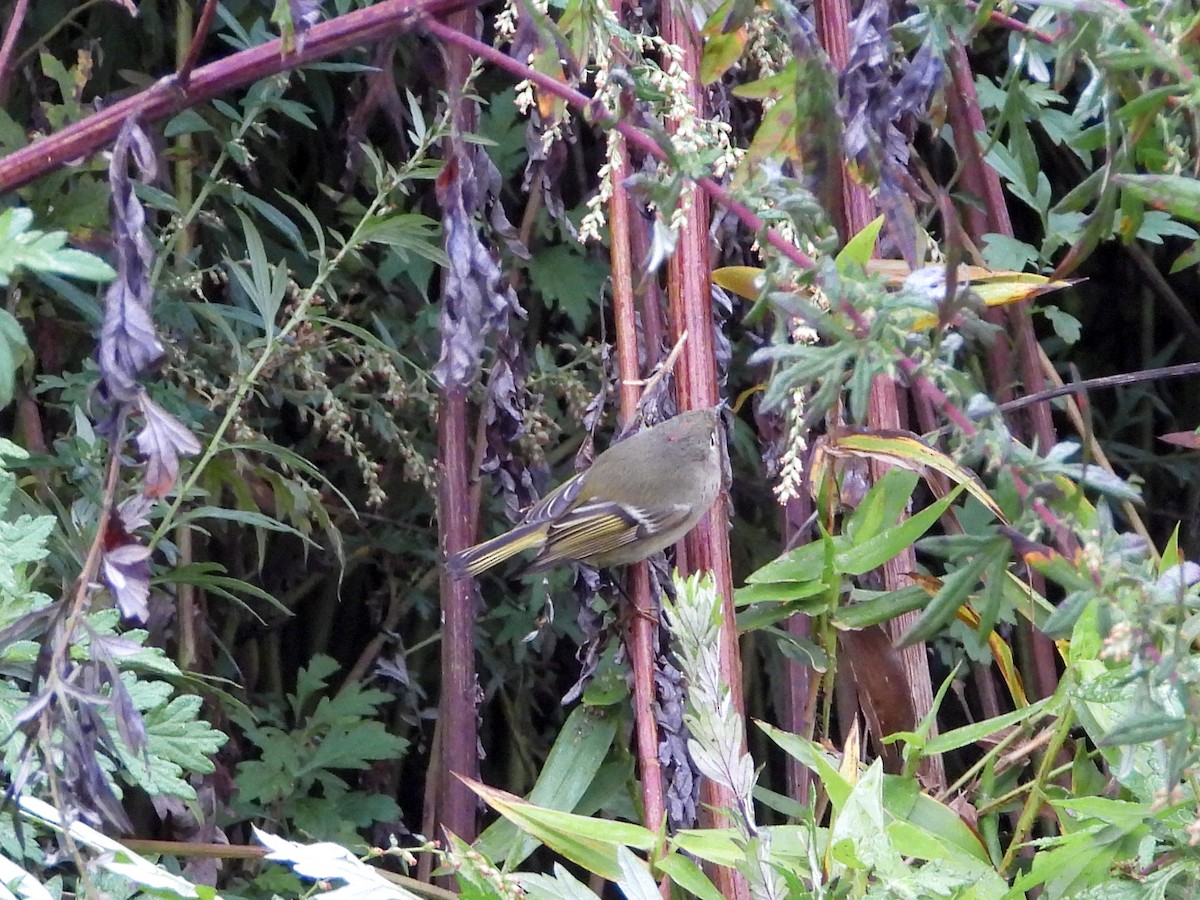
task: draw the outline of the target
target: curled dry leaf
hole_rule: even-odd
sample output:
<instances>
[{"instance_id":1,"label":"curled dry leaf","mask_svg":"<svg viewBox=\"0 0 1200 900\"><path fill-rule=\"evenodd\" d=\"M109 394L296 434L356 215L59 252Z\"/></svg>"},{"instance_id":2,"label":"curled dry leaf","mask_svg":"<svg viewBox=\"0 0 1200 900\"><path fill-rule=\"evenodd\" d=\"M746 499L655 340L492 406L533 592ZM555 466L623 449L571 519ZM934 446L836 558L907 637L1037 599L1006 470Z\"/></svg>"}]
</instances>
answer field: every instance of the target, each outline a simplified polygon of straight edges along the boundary
<instances>
[{"instance_id":1,"label":"curled dry leaf","mask_svg":"<svg viewBox=\"0 0 1200 900\"><path fill-rule=\"evenodd\" d=\"M145 212L135 193L129 170L131 160L146 181L153 180L157 171L157 162L148 138L135 121L129 120L123 127L114 146L109 173L111 193L110 207L117 276L106 292L104 316L101 329L98 358L101 377L101 393L107 400L128 403L135 399L140 389L137 378L163 358L164 349L157 336L150 313L152 297L150 274L153 264L153 252L145 233Z\"/></svg>"},{"instance_id":2,"label":"curled dry leaf","mask_svg":"<svg viewBox=\"0 0 1200 900\"><path fill-rule=\"evenodd\" d=\"M138 449L146 460L146 473L142 493L149 497L161 498L169 492L178 477L179 467L179 456L191 456L200 452L200 444L193 434L181 422L152 400L143 389L138 398L138 404L143 416L143 425L136 438Z\"/></svg>"}]
</instances>

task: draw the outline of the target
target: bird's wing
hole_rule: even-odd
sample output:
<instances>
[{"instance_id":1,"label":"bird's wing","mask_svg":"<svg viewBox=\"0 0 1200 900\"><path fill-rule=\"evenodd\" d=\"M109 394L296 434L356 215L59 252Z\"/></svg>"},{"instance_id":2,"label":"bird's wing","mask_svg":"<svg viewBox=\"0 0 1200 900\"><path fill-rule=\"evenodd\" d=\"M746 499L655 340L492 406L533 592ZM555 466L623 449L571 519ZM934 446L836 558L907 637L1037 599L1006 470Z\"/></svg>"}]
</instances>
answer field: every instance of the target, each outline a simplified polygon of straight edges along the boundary
<instances>
[{"instance_id":1,"label":"bird's wing","mask_svg":"<svg viewBox=\"0 0 1200 900\"><path fill-rule=\"evenodd\" d=\"M689 506L674 506L655 514L643 509L607 502L595 502L580 505L549 525L545 543L526 571L531 573L552 567L565 560L585 560L614 551L646 535L672 529L688 519Z\"/></svg>"},{"instance_id":2,"label":"bird's wing","mask_svg":"<svg viewBox=\"0 0 1200 900\"><path fill-rule=\"evenodd\" d=\"M521 523L550 521L565 513L578 497L583 485L583 473L579 473L563 482L548 493L526 511Z\"/></svg>"}]
</instances>

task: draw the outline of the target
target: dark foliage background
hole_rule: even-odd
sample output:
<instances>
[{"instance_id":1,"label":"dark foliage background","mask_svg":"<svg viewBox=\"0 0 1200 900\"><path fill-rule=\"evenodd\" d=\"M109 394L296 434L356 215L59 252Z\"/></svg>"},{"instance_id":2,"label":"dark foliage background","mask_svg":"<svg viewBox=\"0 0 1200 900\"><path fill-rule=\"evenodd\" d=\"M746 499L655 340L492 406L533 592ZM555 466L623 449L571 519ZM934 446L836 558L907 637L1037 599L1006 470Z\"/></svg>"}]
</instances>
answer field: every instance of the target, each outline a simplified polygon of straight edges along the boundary
<instances>
[{"instance_id":1,"label":"dark foliage background","mask_svg":"<svg viewBox=\"0 0 1200 900\"><path fill-rule=\"evenodd\" d=\"M8 792L53 799L65 815L141 840L248 845L254 825L281 837L385 848L439 836L443 607L438 419L454 391L468 412L470 533L491 536L616 433L610 232L586 244L575 240L609 159L608 129L542 91L525 110L509 73L481 65L458 81L465 53L414 29L191 106L164 122L130 122L109 152L75 160L4 195L4 215L31 214L0 251L7 291L0 329L0 432L28 455L5 445L0 504L10 541L0 580L0 732L9 735L2 780ZM810 9L705 8L710 116L760 168L724 179L813 256L834 251L852 234L839 187L844 153L886 217L885 255L1067 276L1079 282L1028 302L1037 341L1064 382L1194 363L1200 336L1192 197L1112 179L1143 174L1195 175L1194 98L1182 75L1196 55L1183 4L1136 7L1116 26L1082 3L1019 13L1035 37L1060 34L1074 43L1035 40L991 5L866 3L857 5L839 105ZM892 359L911 349L956 404L1015 375L997 370L977 318L939 323L935 337L903 341L875 320L882 284L820 267L814 283L720 207L714 210L712 267L767 266L760 299L716 287L713 367L730 402L766 387L730 415L730 555L735 586L822 531L771 494L798 418L831 437L856 420L873 377L917 384ZM480 579L474 631L480 780L522 796L535 785L575 706L561 702L586 673L582 704L617 734L577 810L641 821L620 605L585 606L567 571L524 582L503 569ZM177 71L200 26L190 4L42 1L6 13L21 25L0 76L0 152L9 154ZM1195 440L1162 441L1194 430L1200 408L1194 375L1090 391L1080 424L1056 400L1053 427L1137 485L1150 544L1185 562L1200 546ZM755 619L746 594L742 639L745 715L787 725L796 701L784 685L805 665L814 684L807 734L843 747L869 687L838 687L824 674L858 631L789 597L816 624L802 634L773 612ZM1011 608L976 636L948 611L927 636L932 689L954 674L956 699L939 710L943 732L1022 707L1001 690L1014 681L985 643L994 624L1034 701L1082 678ZM986 204L969 190L944 111L952 77L943 62L964 39L1014 233L983 240L946 211ZM1036 523L996 445L959 436L943 448L985 479L1026 541L1062 552L1135 528L1113 478L1100 517ZM711 133L661 171L639 151L628 186L640 211L634 244L639 287L655 306L668 275L645 267L669 252L663 223L682 189L677 174L714 175L721 144ZM526 9L510 38L517 63L572 83L556 52L592 64L611 27L572 2L543 21ZM947 749L939 788L963 776L999 874L1023 808L988 803L1036 776L1033 750L1019 776L975 775L983 738ZM284 34L303 48L312 3L220 2L198 55L204 63ZM788 406L786 333L800 317L830 336L829 319L845 312L843 338L873 344L837 378L806 378L808 409ZM636 42L653 59L660 9L626 10L623 57L603 68L629 121L645 128L671 96L629 53ZM299 892L298 876L216 853L183 859L172 871L246 898ZM983 554L969 513L960 546L949 540L918 557L932 595ZM0 835L6 855L82 893L103 891L111 872L52 877L52 841L21 844L11 824ZM748 742L765 787L808 809L788 775L792 752L754 728ZM1162 744L1166 772L1191 773L1195 711L1184 704L1171 729L1135 734ZM991 575L1030 575L1021 540L1002 532L1003 556L961 589L983 607ZM1060 611L1082 588L1056 569L1031 581ZM1095 777L1113 762L1084 739L1061 752ZM916 388L899 399L901 426L928 433ZM1035 494L1059 501L1073 489L1033 463ZM483 40L495 41L509 12L492 3L477 9ZM897 586L872 573L854 572L854 601ZM1148 857L1192 854L1180 822ZM815 500L825 529L854 520L846 486L835 514ZM794 822L796 808L760 798L762 822ZM830 313L795 298L797 282L821 285ZM772 73L767 60L795 76L754 94L744 86ZM1130 33L1150 35L1136 59L1111 60ZM373 5L365 0L317 4L325 20ZM804 127L788 129L759 100L769 93ZM659 349L646 316L639 332L647 372ZM40 256L24 249L20 233L52 235ZM1017 314L990 331L1017 347ZM1077 764L1071 797L1098 795ZM1126 610L1096 613L1103 637ZM1071 618L1044 628L1054 638L1071 638ZM919 508L942 494L909 485ZM1098 565L1079 577L1103 595ZM862 885L889 883L866 865ZM1164 634L1140 622L1148 646Z\"/></svg>"}]
</instances>

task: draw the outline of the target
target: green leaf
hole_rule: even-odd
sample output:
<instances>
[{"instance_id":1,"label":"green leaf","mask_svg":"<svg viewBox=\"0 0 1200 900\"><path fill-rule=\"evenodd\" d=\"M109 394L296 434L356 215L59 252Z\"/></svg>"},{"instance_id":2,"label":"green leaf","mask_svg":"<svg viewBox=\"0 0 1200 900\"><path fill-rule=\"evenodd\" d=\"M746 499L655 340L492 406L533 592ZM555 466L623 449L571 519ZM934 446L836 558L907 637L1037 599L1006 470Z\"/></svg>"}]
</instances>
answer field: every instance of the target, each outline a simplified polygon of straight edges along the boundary
<instances>
[{"instance_id":1,"label":"green leaf","mask_svg":"<svg viewBox=\"0 0 1200 900\"><path fill-rule=\"evenodd\" d=\"M29 229L34 217L30 210L17 207L0 212L0 286L6 286L19 268L35 273L53 273L89 281L106 282L115 277L116 272L100 258L89 253L64 247L67 237L66 231L45 232Z\"/></svg>"},{"instance_id":2,"label":"green leaf","mask_svg":"<svg viewBox=\"0 0 1200 900\"><path fill-rule=\"evenodd\" d=\"M585 885L573 876L560 864L555 862L553 868L553 876L525 873L517 873L514 877L529 900L599 900L598 896Z\"/></svg>"},{"instance_id":3,"label":"green leaf","mask_svg":"<svg viewBox=\"0 0 1200 900\"><path fill-rule=\"evenodd\" d=\"M310 660L307 666L301 667L297 675L296 692L288 697L294 714L298 717L313 697L319 695L327 688L329 679L340 667L335 660L324 654L315 654Z\"/></svg>"},{"instance_id":4,"label":"green leaf","mask_svg":"<svg viewBox=\"0 0 1200 900\"><path fill-rule=\"evenodd\" d=\"M751 584L736 589L734 594L735 606L741 608L764 603L787 603L808 598L821 593L826 589L824 583L818 579L810 581L775 581ZM820 572L812 573L819 578Z\"/></svg>"},{"instance_id":5,"label":"green leaf","mask_svg":"<svg viewBox=\"0 0 1200 900\"><path fill-rule=\"evenodd\" d=\"M15 372L31 358L32 353L21 325L7 310L0 309L0 408L7 406L13 399L15 391Z\"/></svg>"},{"instance_id":6,"label":"green leaf","mask_svg":"<svg viewBox=\"0 0 1200 900\"><path fill-rule=\"evenodd\" d=\"M1056 334L1068 345L1073 345L1080 339L1082 327L1080 321L1071 315L1054 306L1047 306L1040 310L1051 324Z\"/></svg>"},{"instance_id":7,"label":"green leaf","mask_svg":"<svg viewBox=\"0 0 1200 900\"><path fill-rule=\"evenodd\" d=\"M154 584L188 584L196 586L209 594L230 600L264 624L260 615L242 599L242 595L263 601L285 616L293 615L292 611L277 598L257 585L244 580L225 575L223 567L212 562L186 564L169 570L154 579Z\"/></svg>"},{"instance_id":8,"label":"green leaf","mask_svg":"<svg viewBox=\"0 0 1200 900\"><path fill-rule=\"evenodd\" d=\"M627 900L661 900L661 894L646 862L637 857L627 848L623 846L617 849L617 859L622 875L615 883Z\"/></svg>"},{"instance_id":9,"label":"green leaf","mask_svg":"<svg viewBox=\"0 0 1200 900\"><path fill-rule=\"evenodd\" d=\"M825 548L822 541L814 541L794 549L750 574L746 579L749 584L763 584L777 582L799 582L806 583L820 578L824 568ZM834 545L835 551L848 544L847 538L836 536L830 539Z\"/></svg>"},{"instance_id":10,"label":"green leaf","mask_svg":"<svg viewBox=\"0 0 1200 900\"><path fill-rule=\"evenodd\" d=\"M890 528L906 509L919 480L919 475L912 470L895 467L886 472L868 491L850 517L843 530L853 543L857 545L877 535L886 528Z\"/></svg>"},{"instance_id":11,"label":"green leaf","mask_svg":"<svg viewBox=\"0 0 1200 900\"><path fill-rule=\"evenodd\" d=\"M152 795L166 795L195 800L195 790L187 779L190 774L207 774L215 770L212 758L227 740L226 735L214 729L200 717L201 697L189 694L176 697L164 705L145 711L143 717L147 740L145 754L136 755L125 751L123 744L118 744L126 774L137 784ZM129 690L136 699L146 696L147 682L140 682ZM161 685L167 692L171 688L163 683L149 683Z\"/></svg>"},{"instance_id":12,"label":"green leaf","mask_svg":"<svg viewBox=\"0 0 1200 900\"><path fill-rule=\"evenodd\" d=\"M884 222L884 216L881 215L868 224L850 239L836 257L836 264L839 271L844 273L852 266L864 268L873 256L878 237Z\"/></svg>"},{"instance_id":13,"label":"green leaf","mask_svg":"<svg viewBox=\"0 0 1200 900\"><path fill-rule=\"evenodd\" d=\"M608 880L616 881L622 875L617 853L619 847L632 847L643 850L650 850L657 842L657 836L641 826L544 809L530 804L516 796L487 786L468 778L461 779L491 806L526 832L576 864Z\"/></svg>"},{"instance_id":14,"label":"green leaf","mask_svg":"<svg viewBox=\"0 0 1200 900\"><path fill-rule=\"evenodd\" d=\"M378 217L367 222L357 231L357 238L364 243L378 243L425 258L441 266L449 266L449 260L440 243L440 225L436 220L418 213L402 213L384 217Z\"/></svg>"},{"instance_id":15,"label":"green leaf","mask_svg":"<svg viewBox=\"0 0 1200 900\"><path fill-rule=\"evenodd\" d=\"M288 279L286 263L282 261L272 270L266 256L265 246L257 229L248 217L240 210L236 210L242 224L250 268L248 274L241 265L226 257L226 265L230 273L238 282L260 314L263 330L269 336L275 333L277 315L287 289Z\"/></svg>"},{"instance_id":16,"label":"green leaf","mask_svg":"<svg viewBox=\"0 0 1200 900\"><path fill-rule=\"evenodd\" d=\"M1028 265L1037 261L1039 257L1037 249L1029 244L1003 234L989 233L984 236L983 259L987 267L994 270L1009 271L1024 271Z\"/></svg>"},{"instance_id":17,"label":"green leaf","mask_svg":"<svg viewBox=\"0 0 1200 900\"><path fill-rule=\"evenodd\" d=\"M986 548L944 579L942 585L925 610L905 633L897 643L902 647L921 642L933 636L953 619L958 609L965 603L985 572L992 578L1004 577L1011 546L1007 539L993 539Z\"/></svg>"},{"instance_id":18,"label":"green leaf","mask_svg":"<svg viewBox=\"0 0 1200 900\"><path fill-rule=\"evenodd\" d=\"M1083 612L1096 598L1093 591L1081 590L1068 594L1041 623L1041 629L1049 638L1058 638L1068 636L1074 628L1076 623Z\"/></svg>"},{"instance_id":19,"label":"green leaf","mask_svg":"<svg viewBox=\"0 0 1200 900\"><path fill-rule=\"evenodd\" d=\"M909 585L898 590L878 592L855 592L873 595L868 599L839 606L832 619L834 626L843 630L853 630L860 629L888 621L904 613L923 608L929 601L929 594L919 585Z\"/></svg>"},{"instance_id":20,"label":"green leaf","mask_svg":"<svg viewBox=\"0 0 1200 900\"><path fill-rule=\"evenodd\" d=\"M944 497L894 527L885 530L880 534L837 555L835 564L839 572L854 575L859 575L879 567L915 543L940 517L964 488L959 484Z\"/></svg>"},{"instance_id":21,"label":"green leaf","mask_svg":"<svg viewBox=\"0 0 1200 900\"><path fill-rule=\"evenodd\" d=\"M1131 193L1153 208L1167 211L1173 215L1193 221L1200 221L1200 180L1191 177L1175 175L1143 175L1119 174L1114 177L1115 183L1124 190Z\"/></svg>"},{"instance_id":22,"label":"green leaf","mask_svg":"<svg viewBox=\"0 0 1200 900\"><path fill-rule=\"evenodd\" d=\"M945 732L928 739L924 748L927 755L933 755L952 751L984 739L1012 726L1027 721L1033 721L1041 716L1052 698L1046 698L1023 708L988 719Z\"/></svg>"},{"instance_id":23,"label":"green leaf","mask_svg":"<svg viewBox=\"0 0 1200 900\"><path fill-rule=\"evenodd\" d=\"M619 719L617 715L580 705L570 715L560 731L528 798L529 802L543 807L566 812L573 811L594 781L611 748ZM521 834L514 823L503 818L485 830L474 846L491 860L503 861L510 867L518 865L537 848L538 842L533 837Z\"/></svg>"},{"instance_id":24,"label":"green leaf","mask_svg":"<svg viewBox=\"0 0 1200 900\"><path fill-rule=\"evenodd\" d=\"M401 758L409 743L387 731L381 722L359 722L355 727L333 728L324 734L311 757L296 772L301 776L323 770L340 769L365 770L372 761Z\"/></svg>"},{"instance_id":25,"label":"green leaf","mask_svg":"<svg viewBox=\"0 0 1200 900\"><path fill-rule=\"evenodd\" d=\"M757 722L760 728L786 753L796 759L815 774L826 791L835 810L840 810L851 792L852 786L840 773L836 764L821 746L799 735L789 733L763 722Z\"/></svg>"},{"instance_id":26,"label":"green leaf","mask_svg":"<svg viewBox=\"0 0 1200 900\"><path fill-rule=\"evenodd\" d=\"M230 521L244 526L289 534L302 540L311 547L318 546L313 540L295 528L256 510L237 510L206 505L189 509L177 518L176 524L181 525L208 520L219 520Z\"/></svg>"},{"instance_id":27,"label":"green leaf","mask_svg":"<svg viewBox=\"0 0 1200 900\"><path fill-rule=\"evenodd\" d=\"M188 109L181 112L169 120L165 126L163 132L165 137L172 138L186 134L199 133L211 133L214 129L195 109Z\"/></svg>"},{"instance_id":28,"label":"green leaf","mask_svg":"<svg viewBox=\"0 0 1200 900\"><path fill-rule=\"evenodd\" d=\"M1139 745L1162 739L1186 734L1190 725L1187 719L1154 711L1135 711L1102 737L1098 743L1102 746Z\"/></svg>"},{"instance_id":29,"label":"green leaf","mask_svg":"<svg viewBox=\"0 0 1200 900\"><path fill-rule=\"evenodd\" d=\"M591 258L583 256L570 245L564 243L554 245L538 251L528 263L528 270L532 286L559 311L565 314L577 330L585 328L590 318L600 307L600 301L608 275L608 269Z\"/></svg>"},{"instance_id":30,"label":"green leaf","mask_svg":"<svg viewBox=\"0 0 1200 900\"><path fill-rule=\"evenodd\" d=\"M676 884L691 894L704 900L722 900L722 895L696 863L682 853L673 852L658 861L657 868L668 876Z\"/></svg>"},{"instance_id":31,"label":"green leaf","mask_svg":"<svg viewBox=\"0 0 1200 900\"><path fill-rule=\"evenodd\" d=\"M700 80L702 84L709 85L721 78L741 57L746 41L746 35L741 32L730 32L711 36L705 42L700 65Z\"/></svg>"}]
</instances>

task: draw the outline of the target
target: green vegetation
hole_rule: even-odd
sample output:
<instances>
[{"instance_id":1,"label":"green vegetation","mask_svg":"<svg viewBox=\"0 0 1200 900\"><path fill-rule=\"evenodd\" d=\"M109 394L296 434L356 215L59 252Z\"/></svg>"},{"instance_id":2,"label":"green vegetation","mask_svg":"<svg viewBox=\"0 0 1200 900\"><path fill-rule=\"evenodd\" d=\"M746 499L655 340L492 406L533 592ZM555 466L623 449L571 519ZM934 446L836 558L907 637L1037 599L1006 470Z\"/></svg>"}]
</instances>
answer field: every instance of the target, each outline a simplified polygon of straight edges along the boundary
<instances>
[{"instance_id":1,"label":"green vegetation","mask_svg":"<svg viewBox=\"0 0 1200 900\"><path fill-rule=\"evenodd\" d=\"M0 897L560 897L841 898L1185 898L1200 892L1200 510L1198 350L1200 19L1189 3L920 1L902 9L879 0L612 9L582 0L459 8L455 0L123 3L11 3L0 18L0 381ZM496 534L640 417L647 423L724 398L730 489L675 557L613 573L566 569L527 579L506 563L470 581L447 576L444 555Z\"/></svg>"}]
</instances>

